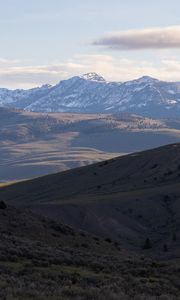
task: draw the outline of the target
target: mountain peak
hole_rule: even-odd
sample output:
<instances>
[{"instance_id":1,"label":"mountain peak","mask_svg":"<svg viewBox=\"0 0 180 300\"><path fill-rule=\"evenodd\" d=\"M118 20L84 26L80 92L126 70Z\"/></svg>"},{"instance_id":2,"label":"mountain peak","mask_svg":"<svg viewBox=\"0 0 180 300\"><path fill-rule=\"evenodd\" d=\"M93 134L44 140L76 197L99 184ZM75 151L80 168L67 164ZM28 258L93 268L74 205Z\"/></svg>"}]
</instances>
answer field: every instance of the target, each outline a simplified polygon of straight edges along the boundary
<instances>
[{"instance_id":1,"label":"mountain peak","mask_svg":"<svg viewBox=\"0 0 180 300\"><path fill-rule=\"evenodd\" d=\"M94 72L89 72L91 73L82 74L84 75L80 76L80 78L91 81L104 82L105 82L105 79L101 76Z\"/></svg>"},{"instance_id":2,"label":"mountain peak","mask_svg":"<svg viewBox=\"0 0 180 300\"><path fill-rule=\"evenodd\" d=\"M48 84L44 84L40 87L42 88L49 89L47 88L52 88L52 85L47 83Z\"/></svg>"},{"instance_id":3,"label":"mountain peak","mask_svg":"<svg viewBox=\"0 0 180 300\"><path fill-rule=\"evenodd\" d=\"M155 78L148 76L142 76L142 77L132 80L125 82L123 83L127 86L130 86L135 84L135 85L139 84L137 85L141 84L139 85L143 84L144 85L149 84L153 84L157 82L159 82L159 80Z\"/></svg>"},{"instance_id":4,"label":"mountain peak","mask_svg":"<svg viewBox=\"0 0 180 300\"><path fill-rule=\"evenodd\" d=\"M139 78L136 80L139 82L154 82L158 81L158 79L148 76L143 76Z\"/></svg>"}]
</instances>

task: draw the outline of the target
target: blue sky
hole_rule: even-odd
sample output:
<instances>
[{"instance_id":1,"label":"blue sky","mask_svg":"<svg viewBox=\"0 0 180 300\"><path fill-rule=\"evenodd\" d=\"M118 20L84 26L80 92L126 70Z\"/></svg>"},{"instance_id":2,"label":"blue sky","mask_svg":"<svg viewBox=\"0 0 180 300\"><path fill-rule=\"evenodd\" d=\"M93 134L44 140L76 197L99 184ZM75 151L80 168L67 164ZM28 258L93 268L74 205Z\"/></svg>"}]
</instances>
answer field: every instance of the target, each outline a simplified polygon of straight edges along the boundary
<instances>
[{"instance_id":1,"label":"blue sky","mask_svg":"<svg viewBox=\"0 0 180 300\"><path fill-rule=\"evenodd\" d=\"M0 86L28 88L48 82L54 84L62 79L78 74L94 71L101 74L108 80L114 80L123 81L146 75L157 77L166 80L180 80L180 23L179 18L180 4L179 0L153 0L149 1L135 0L111 0L65 0L33 0L29 1L21 0L0 0L0 35L1 39L0 54ZM118 41L114 45L114 33ZM151 46L152 40L155 44ZM137 41L135 46L133 41Z\"/></svg>"}]
</instances>

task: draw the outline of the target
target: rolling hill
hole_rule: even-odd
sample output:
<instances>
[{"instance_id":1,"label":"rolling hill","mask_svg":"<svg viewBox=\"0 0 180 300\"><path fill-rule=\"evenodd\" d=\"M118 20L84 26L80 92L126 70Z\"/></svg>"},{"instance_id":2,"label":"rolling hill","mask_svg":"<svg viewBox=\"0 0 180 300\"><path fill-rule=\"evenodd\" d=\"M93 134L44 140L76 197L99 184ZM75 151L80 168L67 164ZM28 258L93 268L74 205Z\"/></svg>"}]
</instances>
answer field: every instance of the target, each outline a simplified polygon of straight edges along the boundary
<instances>
[{"instance_id":1,"label":"rolling hill","mask_svg":"<svg viewBox=\"0 0 180 300\"><path fill-rule=\"evenodd\" d=\"M78 229L82 229L97 235L114 239L121 243L125 248L134 250L141 251L146 239L150 240L152 248L151 251L157 255L162 255L162 250L165 245L169 249L167 256L175 256L179 257L180 233L180 144L174 144L151 150L132 154L116 158L84 167L63 172L8 186L0 189L0 198L12 205L28 207L36 213L43 215L55 220L60 220Z\"/></svg>"},{"instance_id":2,"label":"rolling hill","mask_svg":"<svg viewBox=\"0 0 180 300\"><path fill-rule=\"evenodd\" d=\"M113 300L179 299L180 291L179 278L180 260L180 142L155 149L106 160L95 164L1 187L0 194L0 299L16 299L20 300L29 299L51 300L60 299L72 300L76 299Z\"/></svg>"}]
</instances>

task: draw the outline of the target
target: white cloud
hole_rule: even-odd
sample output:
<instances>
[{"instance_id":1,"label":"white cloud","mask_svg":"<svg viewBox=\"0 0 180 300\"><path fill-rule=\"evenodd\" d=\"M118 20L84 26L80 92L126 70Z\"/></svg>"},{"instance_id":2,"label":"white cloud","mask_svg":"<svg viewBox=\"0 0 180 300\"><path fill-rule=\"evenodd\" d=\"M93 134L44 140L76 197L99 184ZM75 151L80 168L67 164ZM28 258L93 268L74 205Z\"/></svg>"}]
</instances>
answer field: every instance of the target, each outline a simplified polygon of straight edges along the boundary
<instances>
[{"instance_id":1,"label":"white cloud","mask_svg":"<svg viewBox=\"0 0 180 300\"><path fill-rule=\"evenodd\" d=\"M103 55L76 55L75 57L64 62L57 62L52 64L46 65L20 65L20 64L8 66L6 65L0 68L0 86L10 87L15 88L26 88L44 84L48 82L49 83L54 84L58 82L63 79L73 76L82 74L88 72L94 71L100 73L102 70L104 74L111 68L112 60L111 56Z\"/></svg>"},{"instance_id":2,"label":"white cloud","mask_svg":"<svg viewBox=\"0 0 180 300\"><path fill-rule=\"evenodd\" d=\"M72 76L79 75L92 71L100 74L106 79L110 81L125 81L140 77L144 75L147 75L164 80L171 81L180 81L180 60L174 58L172 59L164 59L160 60L158 65L149 61L143 60L135 60L124 58L118 59L108 55L103 55L96 54L92 55L77 55L67 61L45 65L21 65L21 63L14 63L10 65L4 64L0 69L0 87L23 88L28 88L47 83L55 84L61 80Z\"/></svg>"},{"instance_id":3,"label":"white cloud","mask_svg":"<svg viewBox=\"0 0 180 300\"><path fill-rule=\"evenodd\" d=\"M20 60L14 59L8 59L0 57L0 66L3 65L7 65L5 66L9 65L13 65L16 64L20 62Z\"/></svg>"},{"instance_id":4,"label":"white cloud","mask_svg":"<svg viewBox=\"0 0 180 300\"><path fill-rule=\"evenodd\" d=\"M136 29L129 30L116 32L108 33L93 42L93 45L101 46L105 46L111 49L118 50L130 50L153 49L180 49L180 26L172 26L170 27L158 28Z\"/></svg>"}]
</instances>

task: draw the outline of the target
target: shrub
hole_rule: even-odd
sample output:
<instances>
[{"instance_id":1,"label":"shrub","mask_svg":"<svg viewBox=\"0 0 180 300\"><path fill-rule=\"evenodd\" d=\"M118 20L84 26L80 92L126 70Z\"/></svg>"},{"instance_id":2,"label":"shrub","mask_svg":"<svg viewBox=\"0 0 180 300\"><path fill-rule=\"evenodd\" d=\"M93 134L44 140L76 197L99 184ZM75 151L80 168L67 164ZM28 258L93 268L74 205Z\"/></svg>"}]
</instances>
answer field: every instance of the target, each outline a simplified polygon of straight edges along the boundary
<instances>
[{"instance_id":1,"label":"shrub","mask_svg":"<svg viewBox=\"0 0 180 300\"><path fill-rule=\"evenodd\" d=\"M109 238L105 238L105 241L109 243L112 243L112 240Z\"/></svg>"},{"instance_id":2,"label":"shrub","mask_svg":"<svg viewBox=\"0 0 180 300\"><path fill-rule=\"evenodd\" d=\"M158 164L156 162L152 167L151 169L153 169L157 168Z\"/></svg>"},{"instance_id":3,"label":"shrub","mask_svg":"<svg viewBox=\"0 0 180 300\"><path fill-rule=\"evenodd\" d=\"M7 206L4 201L0 201L0 209L6 209L7 207Z\"/></svg>"},{"instance_id":4,"label":"shrub","mask_svg":"<svg viewBox=\"0 0 180 300\"><path fill-rule=\"evenodd\" d=\"M169 251L168 250L167 244L164 244L163 247L163 251L165 252Z\"/></svg>"},{"instance_id":5,"label":"shrub","mask_svg":"<svg viewBox=\"0 0 180 300\"><path fill-rule=\"evenodd\" d=\"M174 233L172 238L175 243L177 240L177 238L176 233Z\"/></svg>"},{"instance_id":6,"label":"shrub","mask_svg":"<svg viewBox=\"0 0 180 300\"><path fill-rule=\"evenodd\" d=\"M85 248L88 248L89 247L87 243L82 243L81 246Z\"/></svg>"},{"instance_id":7,"label":"shrub","mask_svg":"<svg viewBox=\"0 0 180 300\"><path fill-rule=\"evenodd\" d=\"M148 237L145 241L144 246L143 244L143 249L148 249L152 248L151 243L149 238Z\"/></svg>"}]
</instances>

